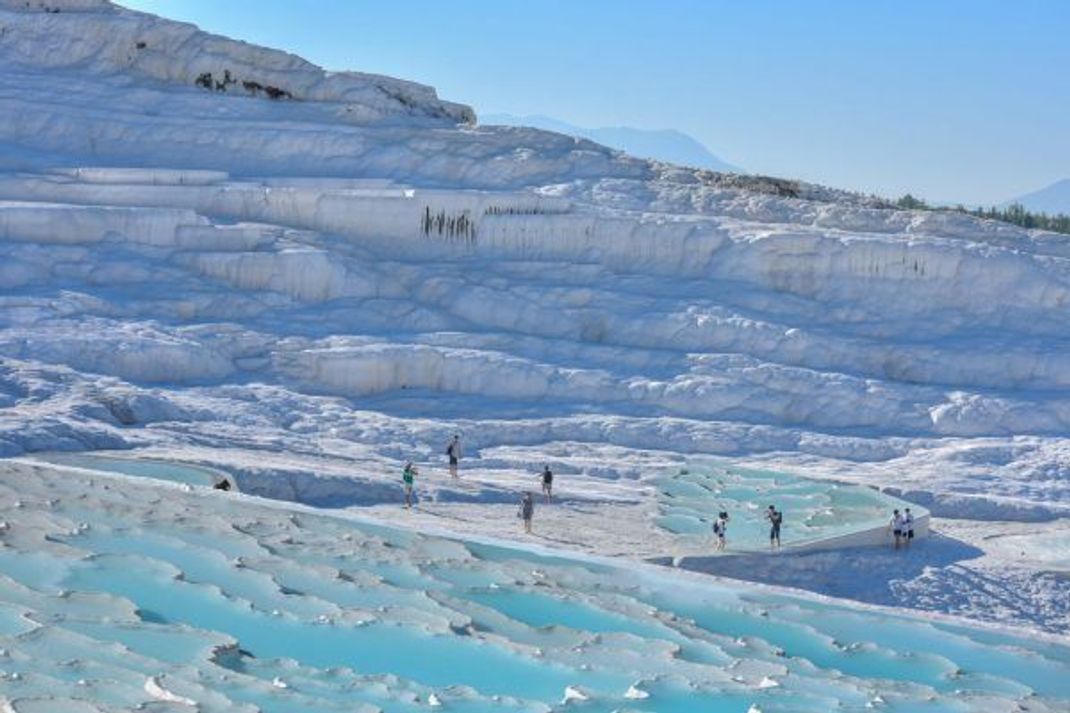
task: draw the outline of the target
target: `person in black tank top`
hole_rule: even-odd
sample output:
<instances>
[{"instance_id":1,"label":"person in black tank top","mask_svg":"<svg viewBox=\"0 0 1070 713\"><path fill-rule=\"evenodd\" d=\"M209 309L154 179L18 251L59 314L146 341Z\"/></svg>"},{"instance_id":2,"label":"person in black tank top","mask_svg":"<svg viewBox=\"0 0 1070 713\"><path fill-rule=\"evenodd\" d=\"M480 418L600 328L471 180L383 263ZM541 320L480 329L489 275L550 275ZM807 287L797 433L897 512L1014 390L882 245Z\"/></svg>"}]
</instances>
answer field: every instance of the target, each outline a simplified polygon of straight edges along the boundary
<instances>
[{"instance_id":1,"label":"person in black tank top","mask_svg":"<svg viewBox=\"0 0 1070 713\"><path fill-rule=\"evenodd\" d=\"M545 502L550 503L552 499L553 474L548 465L545 465L541 475L542 491L545 497Z\"/></svg>"}]
</instances>

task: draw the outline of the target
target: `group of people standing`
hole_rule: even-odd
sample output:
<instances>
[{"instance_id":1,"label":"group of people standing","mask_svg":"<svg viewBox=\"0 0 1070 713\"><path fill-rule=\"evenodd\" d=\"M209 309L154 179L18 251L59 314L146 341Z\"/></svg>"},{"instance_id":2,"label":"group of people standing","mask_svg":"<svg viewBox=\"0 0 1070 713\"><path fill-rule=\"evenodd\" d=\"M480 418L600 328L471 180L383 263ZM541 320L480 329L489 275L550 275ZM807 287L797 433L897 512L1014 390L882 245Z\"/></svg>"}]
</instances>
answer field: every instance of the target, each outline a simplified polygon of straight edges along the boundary
<instances>
[{"instance_id":1,"label":"group of people standing","mask_svg":"<svg viewBox=\"0 0 1070 713\"><path fill-rule=\"evenodd\" d=\"M889 523L889 527L894 539L894 548L908 547L914 538L914 517L909 506L901 514L899 509L893 510L893 515Z\"/></svg>"},{"instance_id":2,"label":"group of people standing","mask_svg":"<svg viewBox=\"0 0 1070 713\"><path fill-rule=\"evenodd\" d=\"M420 472L412 461L408 461L402 471L402 480L404 492L405 508L410 509L415 501L414 489L415 485L415 478ZM459 465L462 454L462 448L459 434L454 434L448 443L445 451L448 458L450 478L459 478Z\"/></svg>"},{"instance_id":3,"label":"group of people standing","mask_svg":"<svg viewBox=\"0 0 1070 713\"><path fill-rule=\"evenodd\" d=\"M783 513L776 509L774 505L769 505L764 516L770 526L770 549L779 549L781 544L780 537L781 525L783 521ZM716 542L716 551L724 551L727 546L727 529L730 519L728 511L720 511L715 519L712 527Z\"/></svg>"},{"instance_id":4,"label":"group of people standing","mask_svg":"<svg viewBox=\"0 0 1070 713\"><path fill-rule=\"evenodd\" d=\"M895 509L888 527L893 536L895 549L909 546L914 537L914 517L909 507L902 512ZM770 526L769 534L770 550L778 550L781 546L781 529L784 514L773 505L769 505L763 516ZM524 533L531 533L534 516L535 500L533 492L529 490L523 493L518 506L517 517L522 520ZM414 503L414 483L419 471L410 460L404 467L402 474L405 508L410 509ZM716 551L724 551L727 546L727 530L730 519L728 511L720 511L714 521L712 528L716 541ZM451 478L457 478L462 449L459 434L455 434L448 443L446 450ZM545 464L539 476L544 502L548 504L552 502L554 476L549 466Z\"/></svg>"},{"instance_id":5,"label":"group of people standing","mask_svg":"<svg viewBox=\"0 0 1070 713\"><path fill-rule=\"evenodd\" d=\"M402 481L404 492L405 509L410 509L415 501L414 489L415 483L415 477L420 473L412 461L408 461L402 471ZM525 533L531 533L535 506L533 491L525 491L520 500L517 513L517 517L522 520ZM447 444L446 453L448 458L450 478L459 478L459 465L462 454L462 448L459 434L455 434ZM552 502L554 475L548 464L544 466L539 476L544 502L548 504Z\"/></svg>"},{"instance_id":6,"label":"group of people standing","mask_svg":"<svg viewBox=\"0 0 1070 713\"><path fill-rule=\"evenodd\" d=\"M530 534L532 531L532 525L534 513L534 497L532 491L525 491L522 496L519 505L517 515L523 522L524 532ZM548 465L544 465L543 471L539 474L545 503L552 503L553 474Z\"/></svg>"},{"instance_id":7,"label":"group of people standing","mask_svg":"<svg viewBox=\"0 0 1070 713\"><path fill-rule=\"evenodd\" d=\"M915 537L914 516L908 506L902 511L895 509L889 524L888 529L893 538L893 544L894 548L908 547ZM779 549L781 545L780 537L783 513L770 504L764 516L770 527L769 536L770 548L774 550ZM727 529L730 518L727 511L720 511L714 521L712 528L716 541L715 547L717 551L724 551L727 545L726 538Z\"/></svg>"}]
</instances>

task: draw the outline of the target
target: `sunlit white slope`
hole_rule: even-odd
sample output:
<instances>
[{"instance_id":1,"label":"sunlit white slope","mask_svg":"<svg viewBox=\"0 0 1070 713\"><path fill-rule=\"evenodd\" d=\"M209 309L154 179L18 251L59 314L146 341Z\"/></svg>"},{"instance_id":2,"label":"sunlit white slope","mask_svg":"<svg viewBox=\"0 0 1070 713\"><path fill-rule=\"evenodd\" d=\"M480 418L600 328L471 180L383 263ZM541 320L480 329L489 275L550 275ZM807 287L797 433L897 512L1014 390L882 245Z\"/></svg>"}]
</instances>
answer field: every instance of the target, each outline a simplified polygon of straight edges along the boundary
<instances>
[{"instance_id":1,"label":"sunlit white slope","mask_svg":"<svg viewBox=\"0 0 1070 713\"><path fill-rule=\"evenodd\" d=\"M461 430L466 444L466 485L436 484L434 498L492 505L511 502L543 463L552 463L577 496L646 514L652 478L694 454L718 454L902 489L940 515L1047 520L1067 514L1070 464L1070 244L1066 237L950 213L892 210L877 199L795 181L719 174L636 159L587 141L533 129L475 126L471 112L411 83L359 74L329 74L297 58L100 2L5 3L0 7L0 454L134 446L223 465L270 494L324 504L372 504L397 498L397 465L413 457L435 478L447 436Z\"/></svg>"}]
</instances>

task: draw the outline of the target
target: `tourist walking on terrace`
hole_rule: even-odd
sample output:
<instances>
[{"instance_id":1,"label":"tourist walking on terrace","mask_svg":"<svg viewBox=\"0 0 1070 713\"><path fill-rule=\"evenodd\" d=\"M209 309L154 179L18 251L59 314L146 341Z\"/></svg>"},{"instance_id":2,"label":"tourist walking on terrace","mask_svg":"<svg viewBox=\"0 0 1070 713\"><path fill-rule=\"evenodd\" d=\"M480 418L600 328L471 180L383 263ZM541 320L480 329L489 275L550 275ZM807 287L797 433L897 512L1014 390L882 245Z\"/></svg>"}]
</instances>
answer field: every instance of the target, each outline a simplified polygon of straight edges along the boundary
<instances>
[{"instance_id":1,"label":"tourist walking on terrace","mask_svg":"<svg viewBox=\"0 0 1070 713\"><path fill-rule=\"evenodd\" d=\"M713 532L717 538L716 549L719 551L724 551L726 547L726 532L729 516L726 511L721 511L714 522L713 527Z\"/></svg>"},{"instance_id":2,"label":"tourist walking on terrace","mask_svg":"<svg viewBox=\"0 0 1070 713\"><path fill-rule=\"evenodd\" d=\"M914 537L914 517L909 507L905 509L903 519L903 530L904 546L909 547Z\"/></svg>"},{"instance_id":3,"label":"tourist walking on terrace","mask_svg":"<svg viewBox=\"0 0 1070 713\"><path fill-rule=\"evenodd\" d=\"M531 534L532 530L532 523L534 508L534 501L531 491L526 491L523 495L519 504L518 513L518 517L522 519L525 533Z\"/></svg>"},{"instance_id":4,"label":"tourist walking on terrace","mask_svg":"<svg viewBox=\"0 0 1070 713\"><path fill-rule=\"evenodd\" d=\"M548 465L545 464L541 476L542 491L544 495L546 504L552 502L552 496L553 474Z\"/></svg>"},{"instance_id":5,"label":"tourist walking on terrace","mask_svg":"<svg viewBox=\"0 0 1070 713\"><path fill-rule=\"evenodd\" d=\"M410 460L404 467L402 475L405 497L405 505L406 509L411 508L413 501L414 478L419 472Z\"/></svg>"},{"instance_id":6,"label":"tourist walking on terrace","mask_svg":"<svg viewBox=\"0 0 1070 713\"><path fill-rule=\"evenodd\" d=\"M903 534L903 518L898 509L895 509L889 523L889 527L894 539L894 549L898 550L901 545Z\"/></svg>"},{"instance_id":7,"label":"tourist walking on terrace","mask_svg":"<svg viewBox=\"0 0 1070 713\"><path fill-rule=\"evenodd\" d=\"M770 523L770 548L775 549L781 546L780 534L783 517L782 512L778 511L773 505L769 505L766 514L766 518Z\"/></svg>"},{"instance_id":8,"label":"tourist walking on terrace","mask_svg":"<svg viewBox=\"0 0 1070 713\"><path fill-rule=\"evenodd\" d=\"M447 447L446 452L449 459L449 470L451 477L458 478L458 467L462 452L459 434L454 434Z\"/></svg>"}]
</instances>

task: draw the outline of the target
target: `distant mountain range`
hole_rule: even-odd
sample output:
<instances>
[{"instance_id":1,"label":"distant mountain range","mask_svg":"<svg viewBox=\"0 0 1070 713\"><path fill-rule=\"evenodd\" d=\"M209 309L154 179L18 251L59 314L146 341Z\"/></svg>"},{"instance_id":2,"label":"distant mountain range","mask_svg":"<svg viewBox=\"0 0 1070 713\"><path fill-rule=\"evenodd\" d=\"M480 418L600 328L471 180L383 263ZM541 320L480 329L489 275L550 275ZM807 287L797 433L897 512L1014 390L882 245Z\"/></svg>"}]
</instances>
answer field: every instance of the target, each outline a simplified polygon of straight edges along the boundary
<instances>
[{"instance_id":1,"label":"distant mountain range","mask_svg":"<svg viewBox=\"0 0 1070 713\"><path fill-rule=\"evenodd\" d=\"M682 165L732 173L746 173L743 169L722 160L695 138L676 130L649 130L627 127L584 128L553 118L540 115L522 116L500 113L498 114L480 114L480 123L531 127L586 138L609 147L624 151L636 157L654 159Z\"/></svg>"},{"instance_id":2,"label":"distant mountain range","mask_svg":"<svg viewBox=\"0 0 1070 713\"><path fill-rule=\"evenodd\" d=\"M1063 214L1070 215L1070 177L1056 182L1046 187L1019 197L1011 201L1019 203L1031 211L1052 214Z\"/></svg>"}]
</instances>

